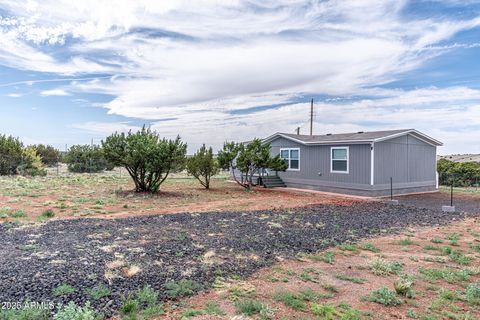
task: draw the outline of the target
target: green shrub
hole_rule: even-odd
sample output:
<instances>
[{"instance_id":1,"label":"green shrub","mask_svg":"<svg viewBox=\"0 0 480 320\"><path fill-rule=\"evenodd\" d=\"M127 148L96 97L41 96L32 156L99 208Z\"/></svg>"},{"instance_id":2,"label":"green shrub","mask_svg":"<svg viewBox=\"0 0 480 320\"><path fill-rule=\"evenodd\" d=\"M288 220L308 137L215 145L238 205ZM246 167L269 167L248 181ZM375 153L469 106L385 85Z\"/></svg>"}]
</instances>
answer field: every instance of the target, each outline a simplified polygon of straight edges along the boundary
<instances>
[{"instance_id":1,"label":"green shrub","mask_svg":"<svg viewBox=\"0 0 480 320\"><path fill-rule=\"evenodd\" d=\"M426 269L421 267L418 271L428 279L433 280L437 280L442 279L449 283L453 283L457 282L466 281L470 278L470 272L467 270L462 270L458 271L451 269L446 268L440 269L430 268Z\"/></svg>"},{"instance_id":2,"label":"green shrub","mask_svg":"<svg viewBox=\"0 0 480 320\"><path fill-rule=\"evenodd\" d=\"M211 177L219 172L219 167L213 156L213 151L211 147L207 150L204 144L193 156L187 159L186 164L186 168L188 173L193 176L199 181L201 185L207 189L209 189Z\"/></svg>"},{"instance_id":3,"label":"green shrub","mask_svg":"<svg viewBox=\"0 0 480 320\"><path fill-rule=\"evenodd\" d=\"M456 162L445 159L440 159L437 163L437 170L439 174L439 183L442 185L449 185L453 182L455 186L464 187L473 186L477 183L480 183L480 162Z\"/></svg>"},{"instance_id":4,"label":"green shrub","mask_svg":"<svg viewBox=\"0 0 480 320\"><path fill-rule=\"evenodd\" d=\"M248 316L251 316L259 314L260 315L268 316L269 313L271 313L271 309L265 304L260 302L261 301L249 300L240 300L235 303L235 308L236 306L237 313Z\"/></svg>"},{"instance_id":5,"label":"green shrub","mask_svg":"<svg viewBox=\"0 0 480 320\"><path fill-rule=\"evenodd\" d=\"M143 288L137 292L136 297L136 299L140 304L149 306L154 305L158 302L158 298L159 294L153 289L148 285Z\"/></svg>"},{"instance_id":6,"label":"green shrub","mask_svg":"<svg viewBox=\"0 0 480 320\"><path fill-rule=\"evenodd\" d=\"M472 283L466 290L466 295L468 303L472 305L480 305L480 288L479 284L476 283Z\"/></svg>"},{"instance_id":7,"label":"green shrub","mask_svg":"<svg viewBox=\"0 0 480 320\"><path fill-rule=\"evenodd\" d=\"M10 215L13 218L25 218L27 216L25 212L21 209L17 209L19 210L12 211Z\"/></svg>"},{"instance_id":8,"label":"green shrub","mask_svg":"<svg viewBox=\"0 0 480 320\"><path fill-rule=\"evenodd\" d=\"M311 310L314 315L317 316L321 317L321 319L330 320L336 319L337 314L338 314L336 309L335 306L328 304L314 304L311 306Z\"/></svg>"},{"instance_id":9,"label":"green shrub","mask_svg":"<svg viewBox=\"0 0 480 320\"><path fill-rule=\"evenodd\" d=\"M298 311L302 311L305 310L306 306L301 295L298 294L293 292L283 291L277 291L274 296L274 300L280 301L286 306Z\"/></svg>"},{"instance_id":10,"label":"green shrub","mask_svg":"<svg viewBox=\"0 0 480 320\"><path fill-rule=\"evenodd\" d=\"M169 282L165 284L166 293L169 298L175 298L173 299L180 297L191 296L198 290L202 287L201 285L191 280L183 279L178 282Z\"/></svg>"},{"instance_id":11,"label":"green shrub","mask_svg":"<svg viewBox=\"0 0 480 320\"><path fill-rule=\"evenodd\" d=\"M379 250L377 247L370 243L364 243L361 247L361 249L368 251L370 251L376 253L380 252L380 248Z\"/></svg>"},{"instance_id":12,"label":"green shrub","mask_svg":"<svg viewBox=\"0 0 480 320\"><path fill-rule=\"evenodd\" d=\"M184 167L187 145L178 137L174 140L161 139L157 133L144 127L136 133L115 133L106 138L102 143L107 160L114 165L125 167L135 184L136 192L158 192L162 183L163 183L170 173L182 170Z\"/></svg>"},{"instance_id":13,"label":"green shrub","mask_svg":"<svg viewBox=\"0 0 480 320\"><path fill-rule=\"evenodd\" d=\"M92 288L86 290L87 294L93 299L95 300L99 300L102 298L109 296L111 292L109 288L105 285L104 284L100 284Z\"/></svg>"},{"instance_id":14,"label":"green shrub","mask_svg":"<svg viewBox=\"0 0 480 320\"><path fill-rule=\"evenodd\" d=\"M370 294L367 298L367 300L387 306L391 306L400 305L402 302L397 296L395 292L392 291L385 287L384 287L370 293Z\"/></svg>"},{"instance_id":15,"label":"green shrub","mask_svg":"<svg viewBox=\"0 0 480 320\"><path fill-rule=\"evenodd\" d=\"M72 172L81 173L91 173L100 172L106 169L109 165L105 157L104 152L102 148L98 146L84 145L73 145L69 150L63 157L63 161L68 165L68 170Z\"/></svg>"},{"instance_id":16,"label":"green shrub","mask_svg":"<svg viewBox=\"0 0 480 320\"><path fill-rule=\"evenodd\" d=\"M17 168L21 165L22 157L23 143L17 138L11 137L13 136L0 135L0 175L13 175L17 174Z\"/></svg>"},{"instance_id":17,"label":"green shrub","mask_svg":"<svg viewBox=\"0 0 480 320\"><path fill-rule=\"evenodd\" d=\"M394 274L396 274L401 271L403 267L402 263L398 262L391 262L391 263L383 259L379 258L377 258L369 263L369 267L373 274L374 274L378 276L384 276Z\"/></svg>"},{"instance_id":18,"label":"green shrub","mask_svg":"<svg viewBox=\"0 0 480 320\"><path fill-rule=\"evenodd\" d=\"M54 166L59 162L60 156L60 152L55 148L49 145L38 144L33 146L36 150L38 155L40 156L41 160L44 165L49 167Z\"/></svg>"},{"instance_id":19,"label":"green shrub","mask_svg":"<svg viewBox=\"0 0 480 320\"><path fill-rule=\"evenodd\" d=\"M103 319L102 315L98 315L96 311L91 307L89 301L82 307L77 305L72 301L65 305L61 306L55 314L53 318L55 320L96 320Z\"/></svg>"},{"instance_id":20,"label":"green shrub","mask_svg":"<svg viewBox=\"0 0 480 320\"><path fill-rule=\"evenodd\" d=\"M0 310L0 320L49 320L48 311L34 308L25 308L20 310L13 309L7 310Z\"/></svg>"},{"instance_id":21,"label":"green shrub","mask_svg":"<svg viewBox=\"0 0 480 320\"><path fill-rule=\"evenodd\" d=\"M71 286L65 283L63 283L52 290L52 294L55 296L65 296L75 292L75 289Z\"/></svg>"},{"instance_id":22,"label":"green shrub","mask_svg":"<svg viewBox=\"0 0 480 320\"><path fill-rule=\"evenodd\" d=\"M22 150L22 159L21 163L18 167L18 171L25 176L46 176L47 172L44 168L42 161L35 148L30 146Z\"/></svg>"},{"instance_id":23,"label":"green shrub","mask_svg":"<svg viewBox=\"0 0 480 320\"><path fill-rule=\"evenodd\" d=\"M44 211L43 211L41 215L40 214L40 219L49 219L54 217L55 215L54 211L52 209L48 209Z\"/></svg>"},{"instance_id":24,"label":"green shrub","mask_svg":"<svg viewBox=\"0 0 480 320\"><path fill-rule=\"evenodd\" d=\"M129 298L122 303L121 311L122 313L128 315L136 314L138 310L139 306L138 305L138 301L134 299L130 298Z\"/></svg>"}]
</instances>

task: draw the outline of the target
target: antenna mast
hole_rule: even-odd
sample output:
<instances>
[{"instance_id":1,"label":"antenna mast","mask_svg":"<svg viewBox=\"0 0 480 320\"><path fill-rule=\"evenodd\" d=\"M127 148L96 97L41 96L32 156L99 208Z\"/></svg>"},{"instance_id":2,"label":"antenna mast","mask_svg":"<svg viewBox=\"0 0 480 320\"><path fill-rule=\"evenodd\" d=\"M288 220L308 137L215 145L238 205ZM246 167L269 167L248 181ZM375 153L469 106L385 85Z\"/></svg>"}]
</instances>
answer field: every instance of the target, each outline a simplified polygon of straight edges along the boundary
<instances>
[{"instance_id":1,"label":"antenna mast","mask_svg":"<svg viewBox=\"0 0 480 320\"><path fill-rule=\"evenodd\" d=\"M314 135L313 134L313 97L311 100L311 104L310 121L310 136Z\"/></svg>"}]
</instances>

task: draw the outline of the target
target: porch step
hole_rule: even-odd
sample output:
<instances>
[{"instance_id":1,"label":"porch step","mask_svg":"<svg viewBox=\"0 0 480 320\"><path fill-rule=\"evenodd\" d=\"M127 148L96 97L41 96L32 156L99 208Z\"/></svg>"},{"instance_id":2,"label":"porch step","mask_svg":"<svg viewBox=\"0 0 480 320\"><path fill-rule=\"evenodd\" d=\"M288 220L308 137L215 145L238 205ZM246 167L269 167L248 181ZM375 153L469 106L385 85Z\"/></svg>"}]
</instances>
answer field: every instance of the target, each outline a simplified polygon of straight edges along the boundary
<instances>
[{"instance_id":1,"label":"porch step","mask_svg":"<svg viewBox=\"0 0 480 320\"><path fill-rule=\"evenodd\" d=\"M263 184L265 188L282 187L286 187L286 186L282 179L278 176L264 176L262 180L263 180Z\"/></svg>"}]
</instances>

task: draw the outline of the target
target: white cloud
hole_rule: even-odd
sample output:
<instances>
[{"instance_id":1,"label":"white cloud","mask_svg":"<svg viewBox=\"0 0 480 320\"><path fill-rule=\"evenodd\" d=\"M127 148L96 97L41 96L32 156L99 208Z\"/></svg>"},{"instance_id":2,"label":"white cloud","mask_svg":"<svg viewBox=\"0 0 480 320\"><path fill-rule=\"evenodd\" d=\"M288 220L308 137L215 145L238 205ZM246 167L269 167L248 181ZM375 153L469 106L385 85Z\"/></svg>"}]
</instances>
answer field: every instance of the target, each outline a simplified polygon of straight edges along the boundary
<instances>
[{"instance_id":1,"label":"white cloud","mask_svg":"<svg viewBox=\"0 0 480 320\"><path fill-rule=\"evenodd\" d=\"M451 44L446 41L459 32L479 27L480 18L406 18L402 13L408 1L388 0L340 1L274 0L224 0L116 1L114 10L110 0L69 1L65 0L24 1L4 0L0 7L12 15L0 19L0 63L16 68L64 75L93 74L108 74L112 77L73 81L63 89L44 90L41 95L66 95L70 93L97 93L113 95L112 101L92 104L106 108L112 114L156 121L155 127L165 134L172 137L179 133L194 146L204 142L219 146L225 139L248 140L252 131L262 137L276 131L292 131L308 117L308 105L293 103L299 95L322 94L337 96L367 95L373 98L350 102L319 103L318 126L326 131L337 132L347 130L415 126L440 139L448 140L451 123L467 124L472 128L478 126L479 91L465 87L416 89L408 91L377 89L381 85L397 79L404 73L415 69L431 58L467 44ZM130 124L89 122L74 127L101 134L119 128L130 129ZM282 107L248 114L242 112L250 107L286 104Z\"/></svg>"},{"instance_id":2,"label":"white cloud","mask_svg":"<svg viewBox=\"0 0 480 320\"><path fill-rule=\"evenodd\" d=\"M41 91L40 94L43 96L68 96L71 94L69 93L63 89L57 88L58 89L53 89Z\"/></svg>"},{"instance_id":3,"label":"white cloud","mask_svg":"<svg viewBox=\"0 0 480 320\"><path fill-rule=\"evenodd\" d=\"M14 98L18 98L23 96L22 94L16 93L10 93L6 95L9 97Z\"/></svg>"}]
</instances>

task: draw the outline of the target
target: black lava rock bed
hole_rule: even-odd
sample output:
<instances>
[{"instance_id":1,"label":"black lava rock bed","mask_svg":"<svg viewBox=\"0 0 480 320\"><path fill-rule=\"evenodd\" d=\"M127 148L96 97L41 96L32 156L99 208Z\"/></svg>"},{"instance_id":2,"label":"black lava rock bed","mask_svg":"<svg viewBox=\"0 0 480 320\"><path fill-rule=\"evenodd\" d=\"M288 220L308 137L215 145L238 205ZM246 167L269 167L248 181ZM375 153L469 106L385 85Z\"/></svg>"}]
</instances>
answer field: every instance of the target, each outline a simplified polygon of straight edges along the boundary
<instances>
[{"instance_id":1,"label":"black lava rock bed","mask_svg":"<svg viewBox=\"0 0 480 320\"><path fill-rule=\"evenodd\" d=\"M393 233L407 226L429 226L442 224L466 217L465 213L448 213L403 206L391 206L380 203L359 203L351 206L319 205L302 208L248 212L192 213L135 217L115 220L95 219L60 220L36 226L12 228L0 224L0 236L2 243L0 250L0 301L5 302L29 301L33 302L52 301L56 303L65 303L72 300L79 304L90 301L95 308L107 315L117 313L123 298L148 284L159 291L162 299L167 299L163 290L165 282L191 279L208 288L218 275L246 277L261 268L272 264L280 258L290 258L300 253L314 252L342 242L351 241L387 232ZM110 288L111 295L97 300L92 300L86 291L102 283ZM73 286L77 291L67 296L55 297L51 290L64 283ZM125 271L136 269L137 274L126 276Z\"/></svg>"}]
</instances>

